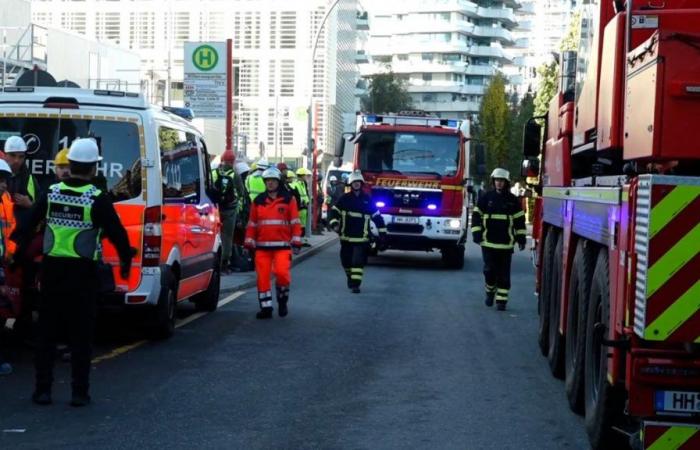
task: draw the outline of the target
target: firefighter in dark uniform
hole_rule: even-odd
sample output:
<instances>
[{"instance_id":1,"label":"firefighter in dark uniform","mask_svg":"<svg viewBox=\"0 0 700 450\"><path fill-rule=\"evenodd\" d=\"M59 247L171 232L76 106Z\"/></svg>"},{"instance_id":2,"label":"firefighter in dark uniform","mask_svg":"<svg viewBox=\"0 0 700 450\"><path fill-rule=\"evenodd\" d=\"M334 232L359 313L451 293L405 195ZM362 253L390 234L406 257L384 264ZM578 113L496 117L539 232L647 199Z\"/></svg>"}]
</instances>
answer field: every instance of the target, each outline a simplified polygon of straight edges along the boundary
<instances>
[{"instance_id":1,"label":"firefighter in dark uniform","mask_svg":"<svg viewBox=\"0 0 700 450\"><path fill-rule=\"evenodd\" d=\"M368 255L369 247L370 219L374 222L378 229L379 239L378 243L380 248L384 247L386 240L386 228L381 214L372 203L370 196L362 191L364 180L362 175L359 171L355 171L348 177L347 184L351 186L351 191L344 194L332 208L330 224L331 228L340 234L341 246L340 256L342 265L346 272L348 288L354 293L360 293L360 287Z\"/></svg>"},{"instance_id":2,"label":"firefighter in dark uniform","mask_svg":"<svg viewBox=\"0 0 700 450\"><path fill-rule=\"evenodd\" d=\"M97 143L91 139L78 139L72 143L68 156L71 178L51 186L48 192L37 199L37 203L28 221L16 234L21 248L41 221L46 220L43 249L44 256L40 275L41 297L39 308L39 339L35 356L36 378L36 388L32 398L35 403L44 405L52 403L51 393L56 340L62 333L62 327L67 328L72 356L72 406L85 406L90 402L89 389L89 380L92 352L91 344L98 292L97 264L101 251L100 235L104 234L116 248L120 259L120 274L123 279L128 278L134 251L129 244L128 236L107 194L96 187L90 181L96 174L97 164L100 159Z\"/></svg>"},{"instance_id":3,"label":"firefighter in dark uniform","mask_svg":"<svg viewBox=\"0 0 700 450\"><path fill-rule=\"evenodd\" d=\"M516 242L522 252L526 246L526 235L525 216L518 199L509 191L510 175L506 169L496 168L491 175L491 181L494 189L481 195L477 205L473 210L471 231L473 235L474 242L481 245L484 264L484 269L486 297L485 304L490 307L495 299L498 310L502 311L506 309L510 287L510 275L512 254Z\"/></svg>"}]
</instances>

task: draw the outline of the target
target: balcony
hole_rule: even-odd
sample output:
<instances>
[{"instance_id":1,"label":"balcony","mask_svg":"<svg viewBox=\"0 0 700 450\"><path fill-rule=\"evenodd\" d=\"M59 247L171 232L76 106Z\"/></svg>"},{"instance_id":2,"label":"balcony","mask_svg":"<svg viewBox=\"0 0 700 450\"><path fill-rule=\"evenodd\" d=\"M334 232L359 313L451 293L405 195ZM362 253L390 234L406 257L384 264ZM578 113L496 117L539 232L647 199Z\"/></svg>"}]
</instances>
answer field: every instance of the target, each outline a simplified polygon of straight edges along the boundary
<instances>
[{"instance_id":1,"label":"balcony","mask_svg":"<svg viewBox=\"0 0 700 450\"><path fill-rule=\"evenodd\" d=\"M355 62L358 64L368 64L369 62L369 58L365 50L357 50L355 57Z\"/></svg>"},{"instance_id":2,"label":"balcony","mask_svg":"<svg viewBox=\"0 0 700 450\"><path fill-rule=\"evenodd\" d=\"M518 23L515 15L512 9L496 8L483 7L479 7L475 15L478 17L488 19L498 20L509 23L506 25L514 26Z\"/></svg>"},{"instance_id":3,"label":"balcony","mask_svg":"<svg viewBox=\"0 0 700 450\"><path fill-rule=\"evenodd\" d=\"M398 73L464 73L467 63L458 61L453 62L449 61L394 61L391 65L393 72Z\"/></svg>"},{"instance_id":4,"label":"balcony","mask_svg":"<svg viewBox=\"0 0 700 450\"><path fill-rule=\"evenodd\" d=\"M494 39L499 40L505 43L512 43L514 39L512 33L506 29L497 27L477 26L474 31L474 35L481 37L486 37Z\"/></svg>"},{"instance_id":5,"label":"balcony","mask_svg":"<svg viewBox=\"0 0 700 450\"><path fill-rule=\"evenodd\" d=\"M515 31L524 32L528 32L532 31L534 26L534 22L530 20L521 20L523 21L519 21L515 29Z\"/></svg>"},{"instance_id":6,"label":"balcony","mask_svg":"<svg viewBox=\"0 0 700 450\"><path fill-rule=\"evenodd\" d=\"M465 85L450 81L428 82L432 84L417 85L415 81L412 81L410 85L406 86L409 93L443 93L467 95L483 95L485 91L485 87L482 85Z\"/></svg>"},{"instance_id":7,"label":"balcony","mask_svg":"<svg viewBox=\"0 0 700 450\"><path fill-rule=\"evenodd\" d=\"M458 100L456 101L445 101L423 102L415 101L413 105L415 109L423 110L429 112L441 112L454 113L458 112L477 113L479 110L479 103L467 101Z\"/></svg>"},{"instance_id":8,"label":"balcony","mask_svg":"<svg viewBox=\"0 0 700 450\"><path fill-rule=\"evenodd\" d=\"M369 28L368 13L366 12L359 12L358 10L356 18L356 30L361 31L367 31L371 28Z\"/></svg>"}]
</instances>

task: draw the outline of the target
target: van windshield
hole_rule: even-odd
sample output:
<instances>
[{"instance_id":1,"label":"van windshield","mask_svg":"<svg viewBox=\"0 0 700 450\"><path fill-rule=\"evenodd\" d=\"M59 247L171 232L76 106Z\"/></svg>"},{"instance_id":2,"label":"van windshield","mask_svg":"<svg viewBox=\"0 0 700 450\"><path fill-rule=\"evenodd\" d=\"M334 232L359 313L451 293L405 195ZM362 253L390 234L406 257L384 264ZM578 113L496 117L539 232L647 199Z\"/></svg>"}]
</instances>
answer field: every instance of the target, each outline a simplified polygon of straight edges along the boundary
<instances>
[{"instance_id":1,"label":"van windshield","mask_svg":"<svg viewBox=\"0 0 700 450\"><path fill-rule=\"evenodd\" d=\"M77 138L91 137L97 141L103 161L98 165L98 173L94 182L99 188L109 191L115 201L125 200L139 196L142 190L140 145L138 128L135 123L119 121L63 118L31 118L0 115L0 149L9 136L22 136L27 144L27 166L43 189L54 183L53 161L56 155L61 149L66 148Z\"/></svg>"}]
</instances>

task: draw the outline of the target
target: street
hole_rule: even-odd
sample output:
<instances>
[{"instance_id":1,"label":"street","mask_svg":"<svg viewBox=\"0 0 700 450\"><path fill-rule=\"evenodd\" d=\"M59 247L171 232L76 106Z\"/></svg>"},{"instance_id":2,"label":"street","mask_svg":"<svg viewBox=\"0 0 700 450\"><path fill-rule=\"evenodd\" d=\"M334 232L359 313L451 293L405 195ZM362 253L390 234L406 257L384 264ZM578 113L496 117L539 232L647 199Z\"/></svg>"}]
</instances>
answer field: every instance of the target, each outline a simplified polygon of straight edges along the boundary
<instances>
[{"instance_id":1,"label":"street","mask_svg":"<svg viewBox=\"0 0 700 450\"><path fill-rule=\"evenodd\" d=\"M588 448L582 419L569 411L561 382L552 378L545 359L540 356L536 339L537 315L531 262L527 251L515 255L513 267L513 289L508 311L500 312L484 307L480 252L470 243L464 271L443 270L438 254L390 252L369 262L360 296L347 291L336 244L294 267L289 317L260 322L253 317L258 308L255 288L234 295L217 311L181 326L170 341L138 343L130 347L127 342L101 343L92 375L92 405L78 410L67 405L70 397L69 365L59 362L52 406L42 407L30 403L33 373L29 358L25 357L12 376L0 380L0 448L24 449L35 448L344 448L581 449Z\"/></svg>"}]
</instances>

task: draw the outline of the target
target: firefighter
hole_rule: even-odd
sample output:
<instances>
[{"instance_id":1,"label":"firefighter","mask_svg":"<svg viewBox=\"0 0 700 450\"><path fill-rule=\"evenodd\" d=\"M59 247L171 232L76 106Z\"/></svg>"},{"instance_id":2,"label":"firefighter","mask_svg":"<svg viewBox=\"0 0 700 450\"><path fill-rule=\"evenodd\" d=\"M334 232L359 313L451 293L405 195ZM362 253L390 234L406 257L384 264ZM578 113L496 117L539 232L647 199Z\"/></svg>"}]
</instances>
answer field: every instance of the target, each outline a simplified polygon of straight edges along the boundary
<instances>
[{"instance_id":1,"label":"firefighter","mask_svg":"<svg viewBox=\"0 0 700 450\"><path fill-rule=\"evenodd\" d=\"M232 150L228 149L222 155L219 167L212 171L212 177L215 189L218 197L217 201L222 227L221 231L222 247L222 273L226 275L230 273L230 262L232 254L233 238L237 218L238 208L238 194L235 183L236 174L234 170L235 156Z\"/></svg>"},{"instance_id":2,"label":"firefighter","mask_svg":"<svg viewBox=\"0 0 700 450\"><path fill-rule=\"evenodd\" d=\"M510 272L513 249L516 243L521 251L525 249L526 237L525 215L521 208L519 200L510 191L510 174L506 169L496 168L491 175L492 190L481 195L477 205L474 209L472 217L472 231L474 242L481 245L484 264L484 269L486 298L485 302L486 306L491 307L495 299L498 311L505 311L510 288Z\"/></svg>"},{"instance_id":3,"label":"firefighter","mask_svg":"<svg viewBox=\"0 0 700 450\"><path fill-rule=\"evenodd\" d=\"M5 142L4 148L5 158L12 170L13 174L8 183L8 192L10 193L15 206L15 213L16 219L20 224L26 220L37 197L38 193L38 184L25 163L26 159L27 146L24 140L18 136L11 136Z\"/></svg>"},{"instance_id":4,"label":"firefighter","mask_svg":"<svg viewBox=\"0 0 700 450\"><path fill-rule=\"evenodd\" d=\"M36 378L36 388L32 397L34 403L44 405L52 403L51 393L56 341L63 328L67 327L72 355L72 406L84 406L90 403L89 388L89 377L92 351L91 342L95 316L98 287L97 282L97 264L100 254L100 236L104 235L116 247L120 261L120 274L125 280L128 276L134 251L130 246L127 233L106 193L99 190L90 181L95 175L100 158L97 143L91 139L77 139L72 143L68 156L71 176L68 180L52 185L47 193L40 196L25 226L20 226L16 235L22 248L40 221L46 220L43 252L44 256L40 278L41 294L39 309L39 338L35 356Z\"/></svg>"},{"instance_id":5,"label":"firefighter","mask_svg":"<svg viewBox=\"0 0 700 450\"><path fill-rule=\"evenodd\" d=\"M308 212L310 204L310 197L308 185L308 177L312 173L307 169L303 167L296 170L296 186L300 199L300 218L302 226L302 238L303 246L307 247L311 246L306 235L306 229L308 217Z\"/></svg>"},{"instance_id":6,"label":"firefighter","mask_svg":"<svg viewBox=\"0 0 700 450\"><path fill-rule=\"evenodd\" d=\"M254 164L255 168L255 171L246 177L245 186L247 192L252 203L258 195L265 192L265 184L262 178L262 174L269 166L268 160L261 158Z\"/></svg>"},{"instance_id":7,"label":"firefighter","mask_svg":"<svg viewBox=\"0 0 700 450\"><path fill-rule=\"evenodd\" d=\"M262 175L267 191L258 195L251 206L249 220L246 231L245 246L255 252L255 266L257 274L257 282L258 296L261 309L255 317L259 319L270 319L273 313L271 283L271 271L276 277L276 291L279 317L285 317L288 313L288 303L291 278L291 253L297 254L301 246L301 230L296 200L290 192L281 188L282 173L275 167L265 170Z\"/></svg>"},{"instance_id":8,"label":"firefighter","mask_svg":"<svg viewBox=\"0 0 700 450\"><path fill-rule=\"evenodd\" d=\"M360 171L355 171L348 177L347 182L350 187L351 191L343 195L332 208L330 224L332 229L340 234L341 246L340 256L342 265L346 273L348 287L354 293L359 293L369 249L369 221L372 220L378 228L379 236L379 248L384 247L387 232L381 213L373 206L370 196L363 192L364 179Z\"/></svg>"}]
</instances>

